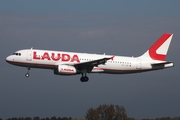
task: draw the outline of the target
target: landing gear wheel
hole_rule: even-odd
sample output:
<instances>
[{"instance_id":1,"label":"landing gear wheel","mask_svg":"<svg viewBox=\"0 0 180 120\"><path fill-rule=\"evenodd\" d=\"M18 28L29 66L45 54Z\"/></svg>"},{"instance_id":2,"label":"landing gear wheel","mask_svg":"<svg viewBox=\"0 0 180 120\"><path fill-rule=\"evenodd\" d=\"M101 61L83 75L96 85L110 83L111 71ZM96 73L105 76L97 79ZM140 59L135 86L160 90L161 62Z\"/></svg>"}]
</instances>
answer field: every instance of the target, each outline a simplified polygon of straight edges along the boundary
<instances>
[{"instance_id":1,"label":"landing gear wheel","mask_svg":"<svg viewBox=\"0 0 180 120\"><path fill-rule=\"evenodd\" d=\"M84 82L87 82L89 79L86 75L84 78Z\"/></svg>"},{"instance_id":2,"label":"landing gear wheel","mask_svg":"<svg viewBox=\"0 0 180 120\"><path fill-rule=\"evenodd\" d=\"M81 77L80 80L82 82L84 82L84 78L83 80L84 77Z\"/></svg>"},{"instance_id":3,"label":"landing gear wheel","mask_svg":"<svg viewBox=\"0 0 180 120\"><path fill-rule=\"evenodd\" d=\"M84 76L80 78L80 81L82 82L86 82L90 79L86 76Z\"/></svg>"},{"instance_id":4,"label":"landing gear wheel","mask_svg":"<svg viewBox=\"0 0 180 120\"><path fill-rule=\"evenodd\" d=\"M82 74L82 75L80 79L81 82L86 82L90 79L86 76L86 72L80 74Z\"/></svg>"},{"instance_id":5,"label":"landing gear wheel","mask_svg":"<svg viewBox=\"0 0 180 120\"><path fill-rule=\"evenodd\" d=\"M26 73L25 76L28 77L29 77L29 73Z\"/></svg>"}]
</instances>

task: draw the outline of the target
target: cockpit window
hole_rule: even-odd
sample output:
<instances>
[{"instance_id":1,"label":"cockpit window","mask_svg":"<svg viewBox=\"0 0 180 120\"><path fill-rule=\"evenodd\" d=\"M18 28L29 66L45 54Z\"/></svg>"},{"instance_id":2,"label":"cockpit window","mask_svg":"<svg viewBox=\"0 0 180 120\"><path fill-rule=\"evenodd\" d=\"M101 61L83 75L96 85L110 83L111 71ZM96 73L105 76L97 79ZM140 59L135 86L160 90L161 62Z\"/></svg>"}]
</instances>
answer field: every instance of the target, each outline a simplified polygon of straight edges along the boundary
<instances>
[{"instance_id":1,"label":"cockpit window","mask_svg":"<svg viewBox=\"0 0 180 120\"><path fill-rule=\"evenodd\" d=\"M21 56L21 53L13 53L13 55L20 56Z\"/></svg>"}]
</instances>

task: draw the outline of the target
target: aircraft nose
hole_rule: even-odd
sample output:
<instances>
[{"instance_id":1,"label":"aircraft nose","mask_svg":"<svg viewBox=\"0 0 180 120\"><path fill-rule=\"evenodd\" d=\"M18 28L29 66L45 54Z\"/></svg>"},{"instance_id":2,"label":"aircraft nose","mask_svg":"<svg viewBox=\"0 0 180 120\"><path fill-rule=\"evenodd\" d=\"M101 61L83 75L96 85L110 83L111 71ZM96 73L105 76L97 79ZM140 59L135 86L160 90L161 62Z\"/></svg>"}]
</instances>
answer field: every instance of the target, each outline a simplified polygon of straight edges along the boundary
<instances>
[{"instance_id":1,"label":"aircraft nose","mask_svg":"<svg viewBox=\"0 0 180 120\"><path fill-rule=\"evenodd\" d=\"M7 58L6 56L6 62L10 62L12 60L11 57L12 56L8 56Z\"/></svg>"}]
</instances>

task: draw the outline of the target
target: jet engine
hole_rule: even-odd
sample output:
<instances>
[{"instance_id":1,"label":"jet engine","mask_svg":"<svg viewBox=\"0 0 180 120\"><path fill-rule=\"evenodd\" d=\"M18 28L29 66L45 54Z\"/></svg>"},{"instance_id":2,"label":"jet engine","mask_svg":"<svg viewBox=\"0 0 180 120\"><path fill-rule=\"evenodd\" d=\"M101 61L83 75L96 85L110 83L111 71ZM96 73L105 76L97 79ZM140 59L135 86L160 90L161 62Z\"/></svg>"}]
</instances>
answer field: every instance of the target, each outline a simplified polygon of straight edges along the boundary
<instances>
[{"instance_id":1,"label":"jet engine","mask_svg":"<svg viewBox=\"0 0 180 120\"><path fill-rule=\"evenodd\" d=\"M54 70L54 74L61 75L75 75L77 72L76 68L74 66L64 65L58 65L57 69Z\"/></svg>"}]
</instances>

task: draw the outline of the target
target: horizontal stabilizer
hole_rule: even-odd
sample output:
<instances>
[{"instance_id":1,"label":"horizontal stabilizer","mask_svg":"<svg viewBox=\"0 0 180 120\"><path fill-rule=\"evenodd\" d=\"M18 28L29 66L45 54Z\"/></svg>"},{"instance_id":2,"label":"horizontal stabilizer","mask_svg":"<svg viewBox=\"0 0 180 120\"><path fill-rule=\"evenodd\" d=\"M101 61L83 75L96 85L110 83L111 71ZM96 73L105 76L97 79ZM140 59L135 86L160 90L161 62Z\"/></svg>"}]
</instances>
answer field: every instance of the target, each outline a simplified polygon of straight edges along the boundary
<instances>
[{"instance_id":1,"label":"horizontal stabilizer","mask_svg":"<svg viewBox=\"0 0 180 120\"><path fill-rule=\"evenodd\" d=\"M168 62L166 61L161 63L157 63L151 64L151 65L153 69L160 69L172 67L174 66L173 62Z\"/></svg>"}]
</instances>

